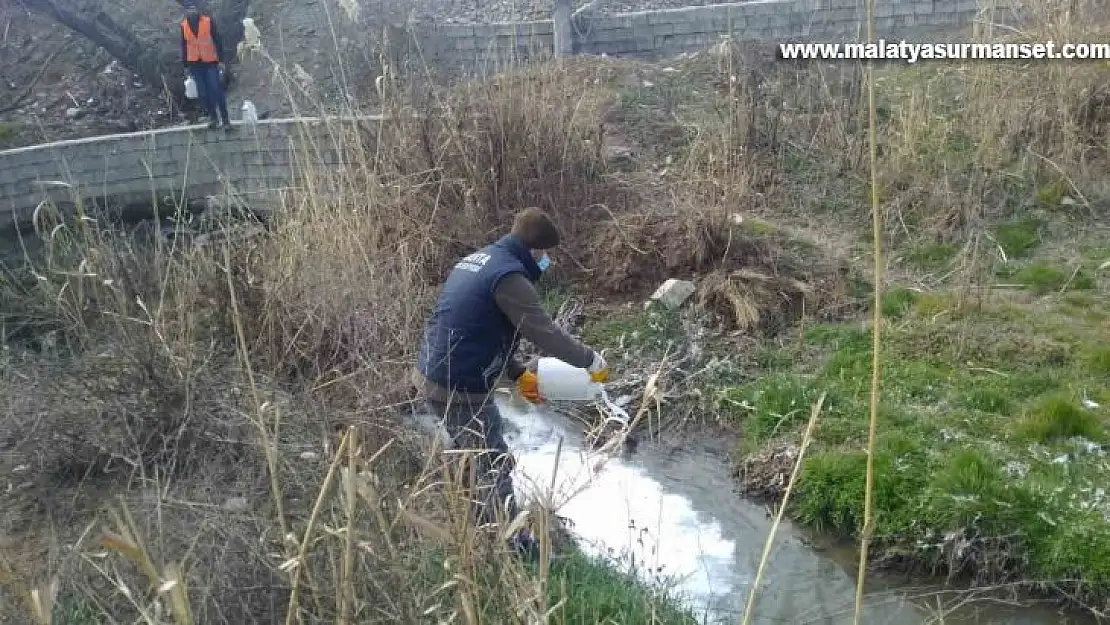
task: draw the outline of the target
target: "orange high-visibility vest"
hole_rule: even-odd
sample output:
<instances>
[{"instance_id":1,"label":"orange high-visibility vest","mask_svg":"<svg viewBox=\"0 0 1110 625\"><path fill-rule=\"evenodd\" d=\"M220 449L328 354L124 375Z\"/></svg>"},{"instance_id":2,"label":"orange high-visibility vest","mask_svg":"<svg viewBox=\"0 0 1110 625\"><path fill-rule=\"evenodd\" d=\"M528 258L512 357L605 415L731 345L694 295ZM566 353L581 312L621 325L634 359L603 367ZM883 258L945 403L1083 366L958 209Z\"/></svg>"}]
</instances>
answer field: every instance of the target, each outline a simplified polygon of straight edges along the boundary
<instances>
[{"instance_id":1,"label":"orange high-visibility vest","mask_svg":"<svg viewBox=\"0 0 1110 625\"><path fill-rule=\"evenodd\" d=\"M219 61L214 40L211 33L211 18L206 15L200 15L198 21L198 33L193 33L187 18L183 19L181 23L186 44L186 62L197 62L214 63Z\"/></svg>"}]
</instances>

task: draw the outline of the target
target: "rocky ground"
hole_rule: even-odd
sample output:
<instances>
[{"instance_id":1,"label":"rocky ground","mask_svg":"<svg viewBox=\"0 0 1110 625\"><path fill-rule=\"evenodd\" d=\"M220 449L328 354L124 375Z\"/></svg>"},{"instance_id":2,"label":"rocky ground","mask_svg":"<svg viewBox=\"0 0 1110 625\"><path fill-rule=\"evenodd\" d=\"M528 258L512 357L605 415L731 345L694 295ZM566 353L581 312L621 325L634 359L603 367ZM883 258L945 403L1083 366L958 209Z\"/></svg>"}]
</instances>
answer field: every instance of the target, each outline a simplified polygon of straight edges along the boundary
<instances>
[{"instance_id":1,"label":"rocky ground","mask_svg":"<svg viewBox=\"0 0 1110 625\"><path fill-rule=\"evenodd\" d=\"M64 139L181 124L200 112L175 110L159 93L156 86L147 85L94 44L50 20L22 9L17 3L0 4L0 149ZM324 101L339 102L347 97L336 85L363 81L377 62L367 44L369 27L378 22L404 22L473 23L546 19L551 13L553 0L412 0L402 3L395 0L278 0L254 5L249 13L258 26L271 60L255 55L242 59L234 67L235 82L229 89L229 107L234 118L245 99L251 99L261 113L290 114L289 92L305 89L318 93ZM613 13L709 4L709 0L601 0L592 10ZM275 61L281 65L288 79L280 79L273 69ZM575 0L576 9L583 6L587 0ZM139 4L149 0L130 0Z\"/></svg>"},{"instance_id":2,"label":"rocky ground","mask_svg":"<svg viewBox=\"0 0 1110 625\"><path fill-rule=\"evenodd\" d=\"M172 123L166 104L153 89L139 81L134 73L121 66L106 53L80 36L37 15L12 10L0 13L0 126L0 149L58 139L135 130Z\"/></svg>"}]
</instances>

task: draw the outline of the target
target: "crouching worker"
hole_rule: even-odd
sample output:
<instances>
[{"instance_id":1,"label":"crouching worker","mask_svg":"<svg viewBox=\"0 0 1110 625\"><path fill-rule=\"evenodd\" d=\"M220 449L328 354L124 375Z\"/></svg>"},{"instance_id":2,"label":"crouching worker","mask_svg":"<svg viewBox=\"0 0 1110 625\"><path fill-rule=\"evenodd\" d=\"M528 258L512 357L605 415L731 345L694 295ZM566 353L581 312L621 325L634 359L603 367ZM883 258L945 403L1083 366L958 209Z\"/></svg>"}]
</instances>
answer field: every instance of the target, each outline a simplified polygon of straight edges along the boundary
<instances>
[{"instance_id":1,"label":"crouching worker","mask_svg":"<svg viewBox=\"0 0 1110 625\"><path fill-rule=\"evenodd\" d=\"M531 207L516 215L511 233L460 260L448 276L426 326L413 381L428 411L443 420L453 448L473 451L473 472L479 483L465 485L473 491L475 521L481 524L496 522L498 506L510 521L521 511L514 496L511 472L514 463L504 438L502 418L493 400L494 389L509 380L528 401L539 403L535 375L516 356L520 336L527 338L542 352L589 371L595 380L604 381L608 373L604 359L560 328L542 307L534 285L552 262L546 251L559 245L560 234L545 212ZM523 530L512 537L513 546L522 551L535 554L536 544L530 534Z\"/></svg>"}]
</instances>

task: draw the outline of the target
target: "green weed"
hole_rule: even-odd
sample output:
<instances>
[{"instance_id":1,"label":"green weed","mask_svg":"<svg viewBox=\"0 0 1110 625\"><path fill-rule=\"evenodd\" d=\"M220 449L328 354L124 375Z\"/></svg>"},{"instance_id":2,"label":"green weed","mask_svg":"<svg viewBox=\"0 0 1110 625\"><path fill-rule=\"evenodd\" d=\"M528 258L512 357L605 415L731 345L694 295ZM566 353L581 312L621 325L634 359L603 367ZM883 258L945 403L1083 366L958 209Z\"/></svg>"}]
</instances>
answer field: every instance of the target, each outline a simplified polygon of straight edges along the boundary
<instances>
[{"instance_id":1,"label":"green weed","mask_svg":"<svg viewBox=\"0 0 1110 625\"><path fill-rule=\"evenodd\" d=\"M566 558L553 563L549 581L549 603L554 605L566 598L565 603L553 613L553 621L576 624L609 623L659 623L665 625L696 625L697 621L692 614L676 608L676 598L663 593L662 597L653 595L653 590L635 578L632 571L623 571L580 552L574 552Z\"/></svg>"},{"instance_id":2,"label":"green weed","mask_svg":"<svg viewBox=\"0 0 1110 625\"><path fill-rule=\"evenodd\" d=\"M993 233L995 239L1002 248L1006 255L1012 258L1026 255L1041 243L1040 230L1043 225L1043 220L1030 217L1026 217L1017 221L996 226Z\"/></svg>"},{"instance_id":3,"label":"green weed","mask_svg":"<svg viewBox=\"0 0 1110 625\"><path fill-rule=\"evenodd\" d=\"M927 317L931 317L946 311L951 311L956 308L956 303L953 298L946 294L937 292L926 292L918 294L914 307L917 314Z\"/></svg>"},{"instance_id":4,"label":"green weed","mask_svg":"<svg viewBox=\"0 0 1110 625\"><path fill-rule=\"evenodd\" d=\"M1110 376L1110 346L1095 346L1088 351L1085 356L1086 363L1095 374L1106 376Z\"/></svg>"},{"instance_id":5,"label":"green weed","mask_svg":"<svg viewBox=\"0 0 1110 625\"><path fill-rule=\"evenodd\" d=\"M904 262L911 267L923 271L938 271L944 269L956 255L957 247L949 243L942 243L930 242L928 243L917 243L908 248L903 255Z\"/></svg>"},{"instance_id":6,"label":"green weed","mask_svg":"<svg viewBox=\"0 0 1110 625\"><path fill-rule=\"evenodd\" d=\"M109 621L101 609L89 600L82 598L61 597L54 606L53 619L54 625L99 625Z\"/></svg>"},{"instance_id":7,"label":"green weed","mask_svg":"<svg viewBox=\"0 0 1110 625\"><path fill-rule=\"evenodd\" d=\"M882 312L885 317L891 317L895 318L900 317L911 309L914 305L919 297L919 292L903 287L895 287L884 293L882 299Z\"/></svg>"},{"instance_id":8,"label":"green weed","mask_svg":"<svg viewBox=\"0 0 1110 625\"><path fill-rule=\"evenodd\" d=\"M582 332L584 340L589 344L637 349L652 354L661 354L682 340L682 322L680 313L654 305L647 309L619 315L609 319L587 323Z\"/></svg>"},{"instance_id":9,"label":"green weed","mask_svg":"<svg viewBox=\"0 0 1110 625\"><path fill-rule=\"evenodd\" d=\"M967 408L993 414L1004 415L1011 413L1014 407L1009 395L1000 389L986 387L984 388L976 388L961 397L960 405Z\"/></svg>"},{"instance_id":10,"label":"green weed","mask_svg":"<svg viewBox=\"0 0 1110 625\"><path fill-rule=\"evenodd\" d=\"M1095 441L1102 440L1104 435L1103 425L1098 415L1086 410L1068 396L1063 394L1054 394L1037 402L1017 427L1017 434L1020 438L1033 442L1048 443L1054 440L1075 437L1082 437Z\"/></svg>"},{"instance_id":11,"label":"green weed","mask_svg":"<svg viewBox=\"0 0 1110 625\"><path fill-rule=\"evenodd\" d=\"M820 395L820 389L802 377L786 374L768 376L750 385L725 391L723 401L735 413L741 413L745 443L753 445L761 443L782 433L792 431L797 424L807 420L812 406Z\"/></svg>"},{"instance_id":12,"label":"green weed","mask_svg":"<svg viewBox=\"0 0 1110 625\"><path fill-rule=\"evenodd\" d=\"M0 149L5 149L10 147L14 144L17 133L19 129L19 125L13 122L0 122Z\"/></svg>"},{"instance_id":13,"label":"green weed","mask_svg":"<svg viewBox=\"0 0 1110 625\"><path fill-rule=\"evenodd\" d=\"M1069 190L1069 186L1067 182L1063 180L1059 180L1043 186L1037 190L1035 198L1038 203L1046 207L1051 208L1058 207L1063 199L1067 194Z\"/></svg>"},{"instance_id":14,"label":"green weed","mask_svg":"<svg viewBox=\"0 0 1110 625\"><path fill-rule=\"evenodd\" d=\"M1081 271L1075 272L1066 272L1058 267L1043 261L1037 261L1017 271L1012 278L1034 293L1041 295L1058 291L1065 288L1072 290L1090 290L1094 288L1094 280Z\"/></svg>"}]
</instances>

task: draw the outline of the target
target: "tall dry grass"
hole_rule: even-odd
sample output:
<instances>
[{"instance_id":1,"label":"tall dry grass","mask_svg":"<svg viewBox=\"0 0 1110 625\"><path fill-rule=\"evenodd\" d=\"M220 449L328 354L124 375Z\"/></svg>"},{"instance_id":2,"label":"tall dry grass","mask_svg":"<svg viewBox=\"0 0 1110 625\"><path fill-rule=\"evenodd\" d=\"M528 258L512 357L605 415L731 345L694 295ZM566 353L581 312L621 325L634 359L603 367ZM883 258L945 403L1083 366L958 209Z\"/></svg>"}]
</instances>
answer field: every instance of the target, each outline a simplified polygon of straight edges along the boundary
<instances>
[{"instance_id":1,"label":"tall dry grass","mask_svg":"<svg viewBox=\"0 0 1110 625\"><path fill-rule=\"evenodd\" d=\"M449 90L415 88L390 75L378 82L385 122L360 125L335 122L327 145L297 144L301 187L272 212L268 228L251 228L223 214L204 246L175 239L150 245L93 222L62 223L43 210L38 225L46 248L7 268L2 280L5 338L32 346L38 353L4 349L0 443L12 485L0 520L8 561L0 563L0 579L11 599L29 597L35 623L51 622L54 603L73 613L98 610L145 622L417 622L421 620L535 622L552 608L547 586L464 521L465 500L438 457L402 425L415 340L439 279L458 253L494 238L518 208L535 204L551 212L567 234L570 275L590 286L652 282L674 267L711 271L736 249L727 220L738 207L803 204L796 192L843 193L847 219L858 219L863 209L849 191L865 160L857 69L777 66L763 70L742 47L724 46L709 69L727 104L699 120L673 186L615 174L605 154L607 89L620 68L583 59L505 74L493 81ZM959 70L934 67L889 75L878 82L886 116L880 130L887 223L975 230L1005 207L1013 178L1028 188L1062 179L1082 198L1098 199L1091 184L1105 147L1103 66L1059 62L1034 67L974 62ZM1057 4L1045 3L1043 15L1020 37L1097 41L1100 24L1061 19ZM349 166L328 172L312 166L322 148L342 152Z\"/></svg>"},{"instance_id":2,"label":"tall dry grass","mask_svg":"<svg viewBox=\"0 0 1110 625\"><path fill-rule=\"evenodd\" d=\"M94 219L72 221L46 206L36 216L43 247L10 265L3 281L7 337L28 349L5 350L2 384L4 468L20 478L1 519L7 556L0 579L9 598L32 597L34 622L80 622L86 612L145 622L537 622L559 613L557 582L533 575L497 536L466 522L466 497L444 458L406 425L413 349L436 287L457 253L500 235L515 210L537 204L552 213L573 241L590 209L624 193L604 180L604 159L597 142L597 102L581 84L582 67L570 64L435 95L415 117L411 102L387 102L385 124L331 123L327 141L295 143L300 189L273 208L264 227L230 214L205 214L206 234L146 240ZM327 149L342 153L349 167L323 171L313 155ZM551 562L551 542L543 539L543 563ZM232 207L238 198L230 191L221 201Z\"/></svg>"}]
</instances>

